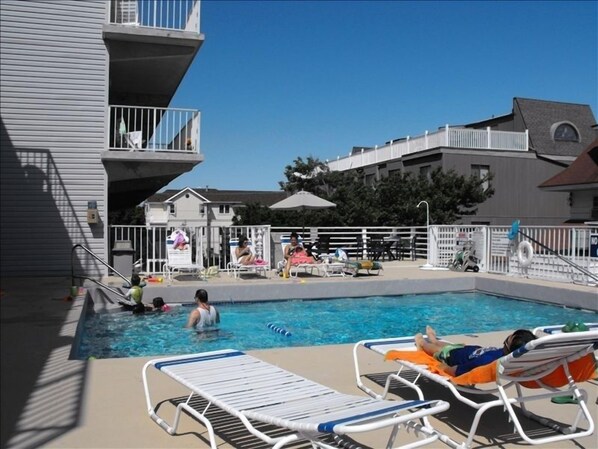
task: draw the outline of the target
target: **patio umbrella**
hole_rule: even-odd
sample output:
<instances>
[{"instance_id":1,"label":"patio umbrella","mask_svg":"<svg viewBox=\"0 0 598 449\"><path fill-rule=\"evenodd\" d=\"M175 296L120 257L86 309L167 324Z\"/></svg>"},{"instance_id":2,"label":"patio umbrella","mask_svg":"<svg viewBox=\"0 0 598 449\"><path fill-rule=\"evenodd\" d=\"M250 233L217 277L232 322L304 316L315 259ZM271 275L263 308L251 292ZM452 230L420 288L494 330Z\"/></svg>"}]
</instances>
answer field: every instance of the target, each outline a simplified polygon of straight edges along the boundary
<instances>
[{"instance_id":1,"label":"patio umbrella","mask_svg":"<svg viewBox=\"0 0 598 449\"><path fill-rule=\"evenodd\" d=\"M302 190L289 197L270 206L270 209L281 210L297 210L304 211L308 209L324 209L334 207L336 207L336 204L321 198L309 192ZM303 235L304 233L304 221L303 223Z\"/></svg>"}]
</instances>

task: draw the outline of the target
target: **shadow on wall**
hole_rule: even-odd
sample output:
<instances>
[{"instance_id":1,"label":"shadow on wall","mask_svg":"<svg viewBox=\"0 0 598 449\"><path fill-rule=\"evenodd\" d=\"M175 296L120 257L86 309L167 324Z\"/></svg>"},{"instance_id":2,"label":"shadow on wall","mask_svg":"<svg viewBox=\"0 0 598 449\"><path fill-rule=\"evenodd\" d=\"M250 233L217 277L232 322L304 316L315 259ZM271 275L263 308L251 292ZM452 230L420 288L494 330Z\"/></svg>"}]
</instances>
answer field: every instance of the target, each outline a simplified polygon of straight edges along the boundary
<instances>
[{"instance_id":1,"label":"shadow on wall","mask_svg":"<svg viewBox=\"0 0 598 449\"><path fill-rule=\"evenodd\" d=\"M66 276L71 274L71 249L76 242L88 246L88 237L103 238L103 224L88 225L82 210L76 211L59 169L49 149L15 147L1 118L0 119L0 140L2 147L0 154L0 201L2 212L0 219L0 242L2 249L0 256L0 276ZM74 269L77 273L83 270L92 273L101 273L101 269L95 260L80 260L76 257Z\"/></svg>"},{"instance_id":2,"label":"shadow on wall","mask_svg":"<svg viewBox=\"0 0 598 449\"><path fill-rule=\"evenodd\" d=\"M48 149L15 147L0 117L0 247L0 274L2 278L1 323L1 370L0 447L7 448L17 447L22 448L39 447L73 429L78 423L85 378L86 362L68 360L79 315L71 318L75 303L63 301L70 291L71 249L74 241L86 243L84 229L88 224L80 222L51 153ZM83 269L81 262L76 260L75 270ZM42 278L57 275L62 277Z\"/></svg>"}]
</instances>

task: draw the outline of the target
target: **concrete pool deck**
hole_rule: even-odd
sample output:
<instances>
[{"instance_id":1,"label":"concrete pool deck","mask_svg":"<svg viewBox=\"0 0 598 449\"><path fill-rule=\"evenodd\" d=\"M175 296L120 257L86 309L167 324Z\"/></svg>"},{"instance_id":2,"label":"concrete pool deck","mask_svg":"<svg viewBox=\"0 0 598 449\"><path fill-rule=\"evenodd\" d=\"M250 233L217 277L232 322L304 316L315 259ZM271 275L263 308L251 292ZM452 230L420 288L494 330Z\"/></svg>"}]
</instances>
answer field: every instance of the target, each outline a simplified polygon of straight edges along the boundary
<instances>
[{"instance_id":1,"label":"concrete pool deck","mask_svg":"<svg viewBox=\"0 0 598 449\"><path fill-rule=\"evenodd\" d=\"M1 316L1 448L55 447L60 448L125 448L208 447L205 429L185 414L177 436L169 436L147 416L140 369L149 358L111 359L82 361L69 359L79 317L83 308L83 300L66 301L71 283L69 278L2 279ZM303 292L321 298L345 288L355 292L378 290L393 293L408 293L439 289L450 290L456 285L467 291L481 285L493 291L495 286L518 293L513 296L527 297L522 293L533 291L548 300L574 305L581 301L587 309L598 307L598 290L594 287L471 273L420 270L412 263L386 262L383 275L378 278L307 278L297 282L279 279L233 279L224 274L207 282L180 280L168 285L147 287L189 299L188 294L198 288L207 288L213 299L243 298L243 292L256 290L251 296L261 297L282 292L299 298ZM364 394L355 386L351 345L247 351L265 360L345 393ZM430 385L426 387L426 396L443 399L452 403L449 410L431 419L434 427L461 442L473 416L473 410L455 401L443 390ZM473 447L519 447L523 442L513 431L502 410L496 409L483 418ZM216 433L222 443L219 448L260 448L265 446L236 423L224 420L224 431ZM156 397L164 400L184 396L186 391L162 376L155 379ZM453 337L466 342L485 345L502 341L510 330L500 332ZM550 448L598 448L598 441L595 434L580 440L543 445ZM392 371L394 367L373 354L365 358L368 373L382 373ZM375 448L384 447L388 432L379 432L355 438L365 447ZM588 403L595 423L597 415L598 382L592 381L583 384L589 395ZM568 405L549 404L550 414L558 419L572 408ZM170 402L165 402L163 412L169 419L174 408ZM395 390L399 396L411 399L403 390ZM365 381L375 386L376 377ZM442 442L430 447L446 447ZM154 295L147 290L144 299Z\"/></svg>"}]
</instances>

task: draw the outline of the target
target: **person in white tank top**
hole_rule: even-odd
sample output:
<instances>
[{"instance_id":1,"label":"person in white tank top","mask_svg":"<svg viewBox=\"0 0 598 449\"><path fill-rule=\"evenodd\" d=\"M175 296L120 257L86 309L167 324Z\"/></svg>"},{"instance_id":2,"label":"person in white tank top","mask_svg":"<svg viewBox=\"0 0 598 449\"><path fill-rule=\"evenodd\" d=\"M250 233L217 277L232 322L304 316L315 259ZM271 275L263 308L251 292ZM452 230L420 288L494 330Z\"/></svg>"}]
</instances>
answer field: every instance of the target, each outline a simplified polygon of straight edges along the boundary
<instances>
[{"instance_id":1,"label":"person in white tank top","mask_svg":"<svg viewBox=\"0 0 598 449\"><path fill-rule=\"evenodd\" d=\"M208 303L208 293L203 289L196 290L195 300L198 305L198 307L191 312L186 327L189 328L195 328L196 331L201 332L214 330L218 330L218 325L220 322L220 318L219 313L216 308Z\"/></svg>"}]
</instances>

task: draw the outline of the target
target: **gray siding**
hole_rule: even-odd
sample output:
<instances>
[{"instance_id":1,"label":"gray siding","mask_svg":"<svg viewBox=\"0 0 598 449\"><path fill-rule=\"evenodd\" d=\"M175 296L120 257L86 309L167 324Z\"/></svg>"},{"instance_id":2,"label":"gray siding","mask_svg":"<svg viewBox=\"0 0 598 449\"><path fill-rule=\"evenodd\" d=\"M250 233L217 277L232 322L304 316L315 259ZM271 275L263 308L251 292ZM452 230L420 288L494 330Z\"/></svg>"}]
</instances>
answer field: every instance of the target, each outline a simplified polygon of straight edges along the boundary
<instances>
[{"instance_id":1,"label":"gray siding","mask_svg":"<svg viewBox=\"0 0 598 449\"><path fill-rule=\"evenodd\" d=\"M3 0L0 4L0 82L1 120L0 126L1 164L0 264L2 275L69 275L71 268L71 247L78 243L85 245L105 259L106 175L99 155L105 146L105 116L107 97L107 52L102 36L102 27L106 19L108 3L102 0L70 1L19 1ZM82 255L75 268L93 275L103 272L103 268ZM97 201L101 223L89 226L86 219L87 201Z\"/></svg>"},{"instance_id":2,"label":"gray siding","mask_svg":"<svg viewBox=\"0 0 598 449\"><path fill-rule=\"evenodd\" d=\"M510 225L514 219L520 219L524 225L559 225L566 221L569 217L568 194L541 190L537 186L563 169L563 167L537 158L532 154L528 153L516 154L510 156L470 151L466 154L446 152L443 159L443 166L444 170L453 169L459 173L467 176L471 174L471 165L487 165L494 178L491 182L495 190L494 195L485 202L479 205L476 216L464 216L460 222L467 225L473 222L488 222L494 225Z\"/></svg>"}]
</instances>

